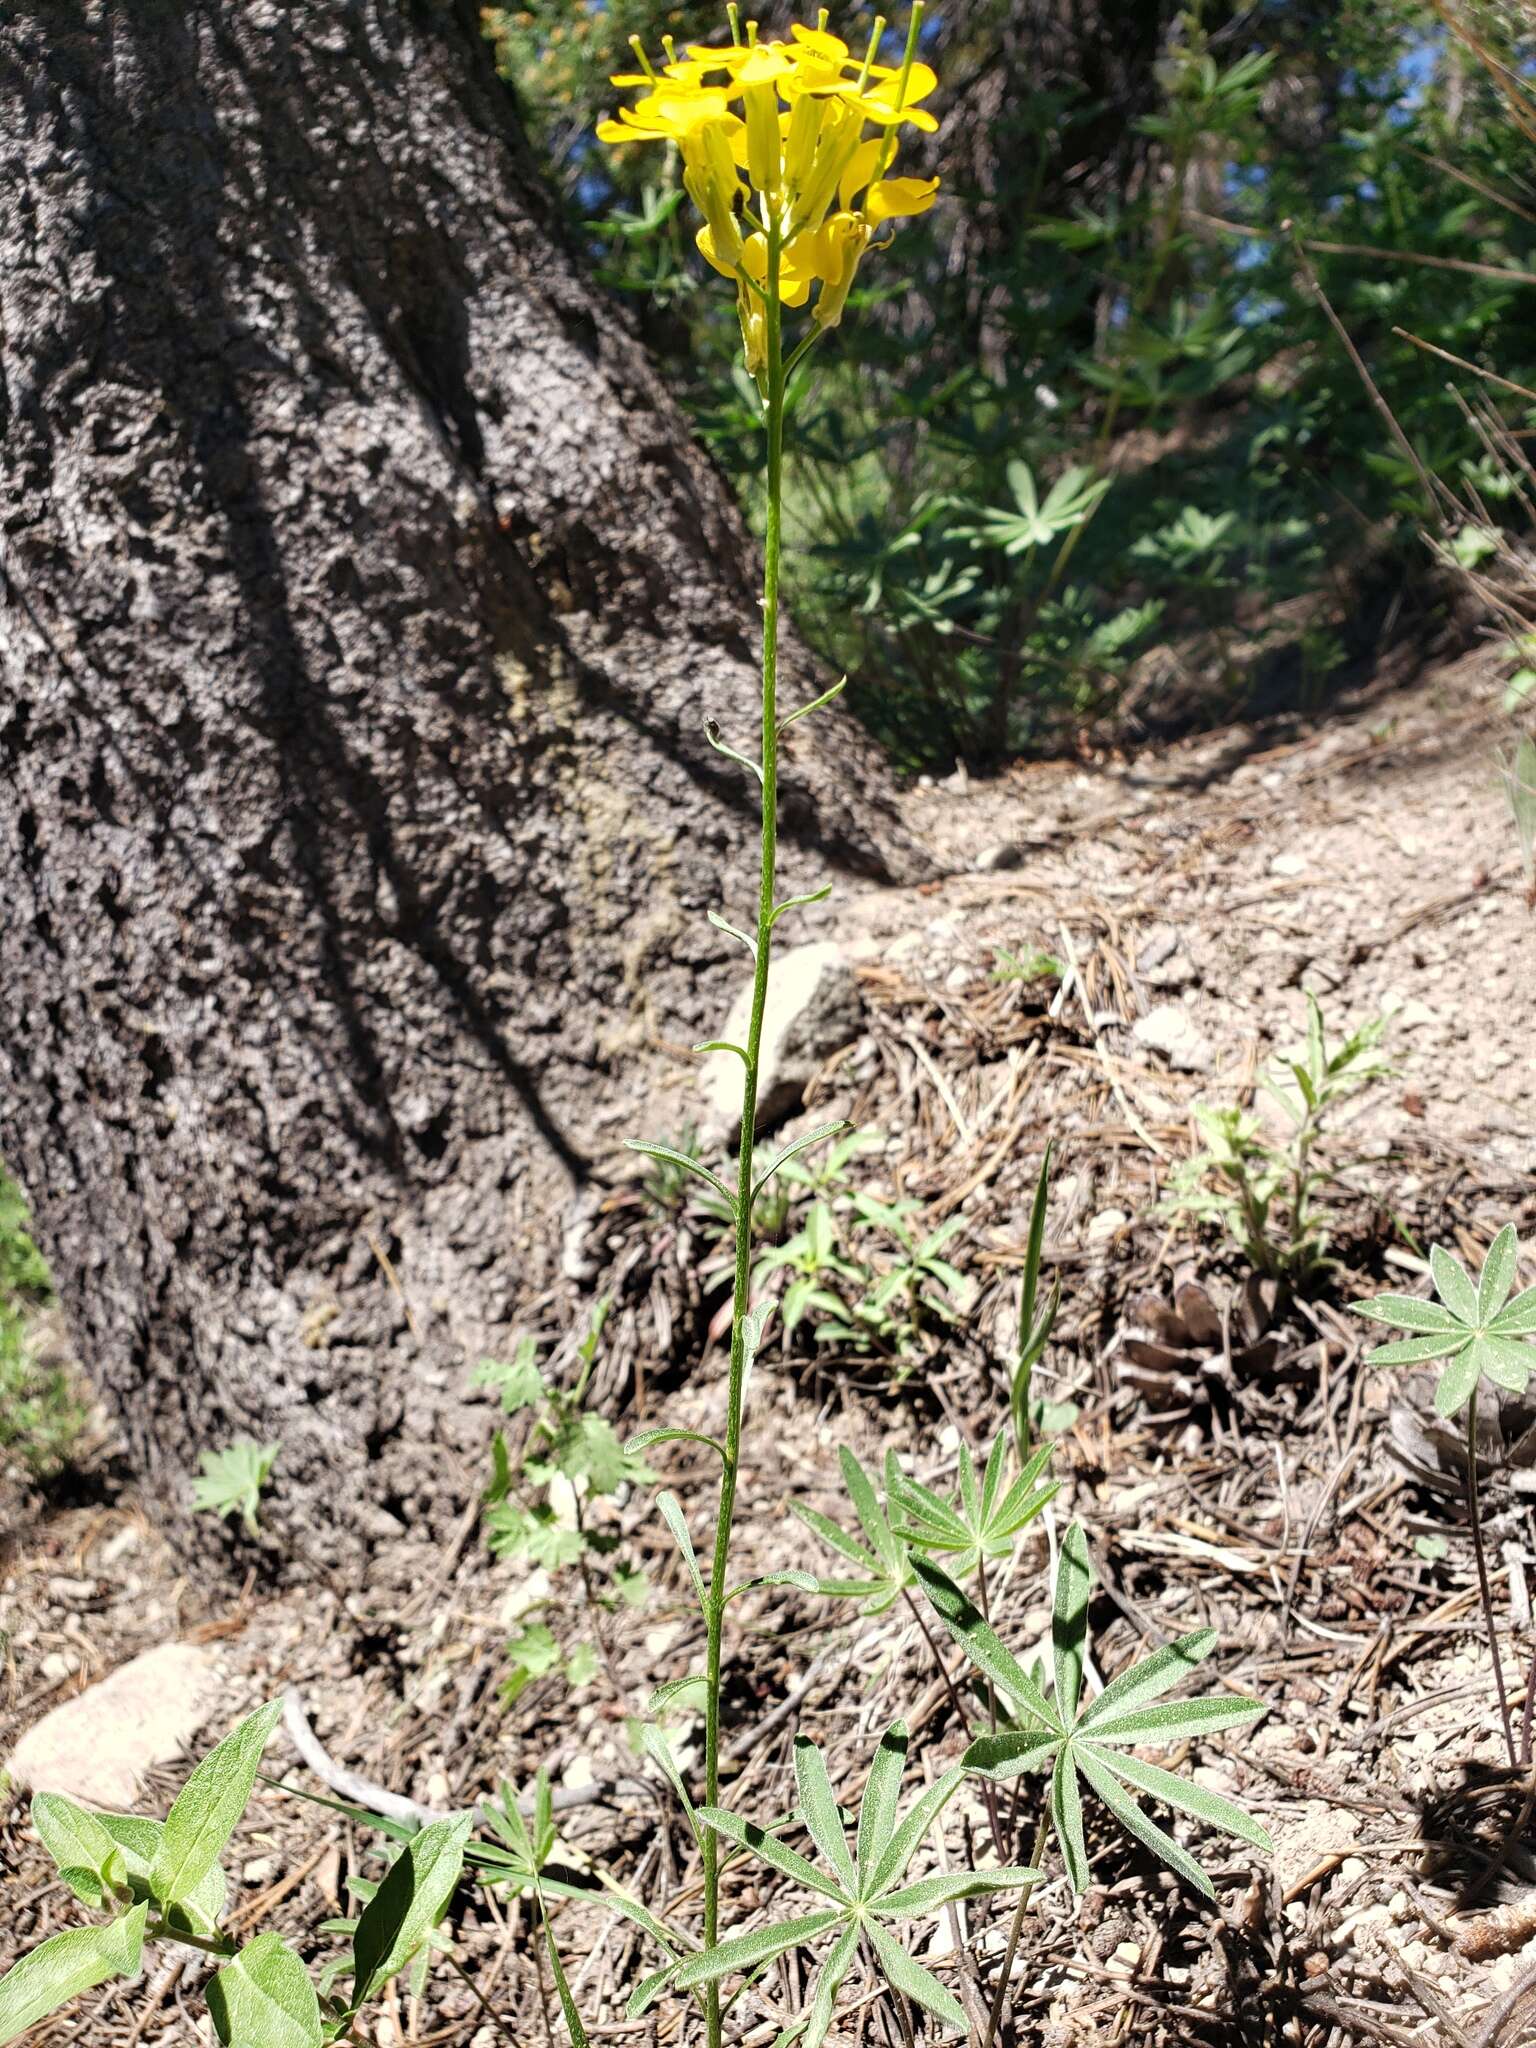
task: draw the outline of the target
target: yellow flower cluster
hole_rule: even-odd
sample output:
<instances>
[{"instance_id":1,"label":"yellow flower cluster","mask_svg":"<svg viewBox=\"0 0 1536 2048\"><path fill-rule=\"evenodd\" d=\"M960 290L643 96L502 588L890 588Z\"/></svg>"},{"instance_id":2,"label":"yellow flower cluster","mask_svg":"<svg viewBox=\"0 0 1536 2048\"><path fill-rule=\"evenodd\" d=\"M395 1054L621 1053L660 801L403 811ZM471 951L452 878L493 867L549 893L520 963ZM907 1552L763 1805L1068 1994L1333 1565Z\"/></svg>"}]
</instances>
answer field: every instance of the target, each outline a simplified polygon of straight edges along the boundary
<instances>
[{"instance_id":1,"label":"yellow flower cluster","mask_svg":"<svg viewBox=\"0 0 1536 2048\"><path fill-rule=\"evenodd\" d=\"M861 260L876 230L887 221L923 213L932 205L939 180L888 176L903 125L932 132L938 124L921 105L938 83L931 67L914 59L920 10L915 8L902 63L892 67L875 62L885 23L878 21L862 60L826 28L825 12L815 28L796 24L788 42L760 41L750 21L744 39L732 5L730 46L692 45L681 58L666 38L666 64L655 71L636 40L640 71L613 77L615 86L644 88L638 101L596 129L604 142L673 141L682 152L685 186L703 218L697 244L709 264L736 283L747 368L761 379L767 362L767 303L803 307L816 289L812 318L822 330L837 325Z\"/></svg>"}]
</instances>

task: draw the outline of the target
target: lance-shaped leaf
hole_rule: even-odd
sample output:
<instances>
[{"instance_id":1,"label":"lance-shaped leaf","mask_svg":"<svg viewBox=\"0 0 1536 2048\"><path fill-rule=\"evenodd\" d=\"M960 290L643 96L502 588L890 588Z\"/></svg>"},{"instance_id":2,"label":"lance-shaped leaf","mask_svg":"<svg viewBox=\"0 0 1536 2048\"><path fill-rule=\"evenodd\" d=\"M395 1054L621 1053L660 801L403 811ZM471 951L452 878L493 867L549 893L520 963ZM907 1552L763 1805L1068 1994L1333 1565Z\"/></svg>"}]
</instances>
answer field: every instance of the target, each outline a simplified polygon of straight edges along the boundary
<instances>
[{"instance_id":1,"label":"lance-shaped leaf","mask_svg":"<svg viewBox=\"0 0 1536 2048\"><path fill-rule=\"evenodd\" d=\"M868 1935L886 1980L892 1987L921 2006L952 2031L964 2034L967 2026L964 2012L958 2001L931 1972L914 1960L875 1918L866 1923Z\"/></svg>"},{"instance_id":2,"label":"lance-shaped leaf","mask_svg":"<svg viewBox=\"0 0 1536 2048\"><path fill-rule=\"evenodd\" d=\"M733 1193L719 1177L699 1160L669 1145L649 1141L625 1140L626 1148L689 1173L707 1182L725 1202L733 1216L736 1202Z\"/></svg>"},{"instance_id":3,"label":"lance-shaped leaf","mask_svg":"<svg viewBox=\"0 0 1536 2048\"><path fill-rule=\"evenodd\" d=\"M275 1932L253 1938L209 1983L207 1994L210 2013L222 2048L320 2048L324 2038L317 1993L300 1959Z\"/></svg>"},{"instance_id":4,"label":"lance-shaped leaf","mask_svg":"<svg viewBox=\"0 0 1536 2048\"><path fill-rule=\"evenodd\" d=\"M0 1980L0 2044L8 2044L72 1999L115 1976L138 1973L148 1906L143 1902L106 1926L73 1928L54 1935L26 1954Z\"/></svg>"},{"instance_id":5,"label":"lance-shaped leaf","mask_svg":"<svg viewBox=\"0 0 1536 2048\"><path fill-rule=\"evenodd\" d=\"M675 1495L668 1491L658 1495L656 1505L675 1541L682 1556L701 1609L707 1607L707 1596L696 1554L681 1505Z\"/></svg>"},{"instance_id":6,"label":"lance-shaped leaf","mask_svg":"<svg viewBox=\"0 0 1536 2048\"><path fill-rule=\"evenodd\" d=\"M122 1853L128 1891L135 1902L153 1899L152 1872L165 1832L165 1823L137 1816L102 1812L94 1815ZM205 1936L215 1931L227 1899L227 1880L222 1868L216 1861L187 1898L162 1906L162 1915L168 1925Z\"/></svg>"},{"instance_id":7,"label":"lance-shaped leaf","mask_svg":"<svg viewBox=\"0 0 1536 2048\"><path fill-rule=\"evenodd\" d=\"M270 1701L239 1724L194 1770L170 1809L151 1872L150 1885L156 1900L164 1904L192 1899L214 1865L249 1801L261 1755L282 1712L281 1699Z\"/></svg>"},{"instance_id":8,"label":"lance-shaped leaf","mask_svg":"<svg viewBox=\"0 0 1536 2048\"><path fill-rule=\"evenodd\" d=\"M466 1813L428 1824L406 1844L360 1917L354 1939L352 2010L357 2010L409 1961L444 1912L460 1875L472 1817Z\"/></svg>"},{"instance_id":9,"label":"lance-shaped leaf","mask_svg":"<svg viewBox=\"0 0 1536 2048\"><path fill-rule=\"evenodd\" d=\"M676 1969L674 1981L683 1989L713 1981L725 1975L753 1971L793 1947L806 1943L833 1926L843 1917L835 1908L825 1908L804 1916L732 1937L687 1959Z\"/></svg>"},{"instance_id":10,"label":"lance-shaped leaf","mask_svg":"<svg viewBox=\"0 0 1536 2048\"><path fill-rule=\"evenodd\" d=\"M913 1563L916 1576L940 1620L986 1678L1028 1718L1056 1733L1065 1732L1059 1719L1036 1684L1007 1650L980 1612L946 1573L930 1560L914 1554Z\"/></svg>"}]
</instances>

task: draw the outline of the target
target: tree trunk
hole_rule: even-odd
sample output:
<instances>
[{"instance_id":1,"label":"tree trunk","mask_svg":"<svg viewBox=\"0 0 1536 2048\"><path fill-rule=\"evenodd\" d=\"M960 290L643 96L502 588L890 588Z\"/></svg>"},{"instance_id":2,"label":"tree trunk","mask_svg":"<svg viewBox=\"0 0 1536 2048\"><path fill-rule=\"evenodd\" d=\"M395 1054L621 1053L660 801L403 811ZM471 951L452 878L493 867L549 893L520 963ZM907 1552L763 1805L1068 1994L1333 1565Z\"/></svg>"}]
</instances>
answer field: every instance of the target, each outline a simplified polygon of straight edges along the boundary
<instances>
[{"instance_id":1,"label":"tree trunk","mask_svg":"<svg viewBox=\"0 0 1536 2048\"><path fill-rule=\"evenodd\" d=\"M349 1574L380 1545L430 1542L480 1483L485 1422L463 1407L464 1365L502 1337L552 1211L616 1146L615 1112L657 1041L700 1036L737 972L704 909L748 905L756 826L740 774L702 739L705 713L748 742L756 713L754 559L726 495L615 309L585 282L532 166L467 0L14 0L0 19L0 903L0 1151L26 1186L81 1353L167 1506L184 1502L198 1450L244 1432L285 1445L267 1523L281 1543ZM795 727L788 806L791 877L815 849L874 874L895 842L867 749L845 725ZM792 653L789 701L813 684Z\"/></svg>"}]
</instances>

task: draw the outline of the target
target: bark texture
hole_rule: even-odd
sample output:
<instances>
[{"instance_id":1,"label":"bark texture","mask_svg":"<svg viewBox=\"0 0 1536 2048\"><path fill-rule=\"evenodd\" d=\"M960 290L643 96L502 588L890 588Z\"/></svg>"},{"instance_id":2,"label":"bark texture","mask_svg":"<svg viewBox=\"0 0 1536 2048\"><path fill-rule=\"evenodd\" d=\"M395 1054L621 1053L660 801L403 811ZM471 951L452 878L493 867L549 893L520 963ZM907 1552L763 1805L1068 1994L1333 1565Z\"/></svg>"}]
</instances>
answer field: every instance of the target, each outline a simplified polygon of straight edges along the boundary
<instances>
[{"instance_id":1,"label":"bark texture","mask_svg":"<svg viewBox=\"0 0 1536 2048\"><path fill-rule=\"evenodd\" d=\"M379 1546L429 1541L479 1482L486 1426L462 1404L464 1364L502 1331L525 1271L525 1231L615 1147L614 1114L658 1037L687 1040L738 974L702 911L748 900L754 828L739 776L701 737L706 710L739 739L754 719L755 567L730 503L621 319L584 279L539 185L467 0L14 0L0 24L0 1149L27 1189L85 1362L124 1419L138 1465L178 1500L199 1448L243 1432L285 1443L269 1524L287 1546L348 1574ZM870 755L846 724L796 726L787 782L791 878L818 854L878 874L892 844Z\"/></svg>"}]
</instances>

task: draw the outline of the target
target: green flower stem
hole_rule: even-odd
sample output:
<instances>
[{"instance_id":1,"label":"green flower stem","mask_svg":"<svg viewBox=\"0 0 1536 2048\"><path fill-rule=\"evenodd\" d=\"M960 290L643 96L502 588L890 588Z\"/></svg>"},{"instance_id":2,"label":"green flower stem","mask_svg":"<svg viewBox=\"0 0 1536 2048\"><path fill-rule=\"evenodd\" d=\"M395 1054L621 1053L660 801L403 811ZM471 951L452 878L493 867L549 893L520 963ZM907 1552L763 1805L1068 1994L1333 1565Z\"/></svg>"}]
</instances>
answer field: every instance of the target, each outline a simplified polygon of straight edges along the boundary
<instances>
[{"instance_id":1,"label":"green flower stem","mask_svg":"<svg viewBox=\"0 0 1536 2048\"><path fill-rule=\"evenodd\" d=\"M1477 1391L1475 1385L1468 1401L1466 1455L1466 1493L1483 1613L1488 1639L1496 1691L1510 1767L1518 1770L1519 1762L1501 1661L1481 1524L1477 1475Z\"/></svg>"},{"instance_id":2,"label":"green flower stem","mask_svg":"<svg viewBox=\"0 0 1536 2048\"><path fill-rule=\"evenodd\" d=\"M763 598L761 737L761 856L754 981L744 1069L737 1183L732 1328L724 1449L707 1604L705 1767L706 1803L720 1803L720 1711L722 1652L732 1520L740 1467L753 1230L753 1162L761 1038L768 987L776 875L778 735L777 654L785 388L780 295L781 237L777 227L769 226L765 299L768 461ZM703 1831L704 1945L715 1946L719 1936L719 1843L712 1829ZM712 1981L707 1988L706 2020L709 2048L720 2048L722 2029L720 1987Z\"/></svg>"},{"instance_id":3,"label":"green flower stem","mask_svg":"<svg viewBox=\"0 0 1536 2048\"><path fill-rule=\"evenodd\" d=\"M1025 1913L1030 1902L1036 1879L1021 1888L1011 1924L1000 1974L991 2009L982 2048L991 2048L999 2029ZM1048 1795L1043 1794L1041 1812L1026 1865L1037 1870L1041 1868L1049 1829L1050 1811Z\"/></svg>"}]
</instances>

